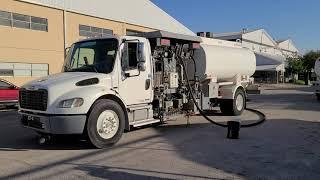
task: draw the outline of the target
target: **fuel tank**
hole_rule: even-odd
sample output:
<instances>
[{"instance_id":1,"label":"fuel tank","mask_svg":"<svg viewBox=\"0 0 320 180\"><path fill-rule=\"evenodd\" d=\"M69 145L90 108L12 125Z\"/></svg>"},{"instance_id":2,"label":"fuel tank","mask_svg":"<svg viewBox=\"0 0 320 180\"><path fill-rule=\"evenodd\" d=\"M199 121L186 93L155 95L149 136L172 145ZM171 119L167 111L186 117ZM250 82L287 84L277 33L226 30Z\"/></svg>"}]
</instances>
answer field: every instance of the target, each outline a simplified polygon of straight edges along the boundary
<instances>
[{"instance_id":1,"label":"fuel tank","mask_svg":"<svg viewBox=\"0 0 320 180\"><path fill-rule=\"evenodd\" d=\"M237 75L245 75L252 76L256 70L256 56L250 49L242 48L240 43L213 39L206 38L202 38L201 48L195 51L195 56L197 75L200 79L200 80L204 80L208 78L217 78L217 82L227 81L233 78ZM193 63L188 63L188 67L189 77L193 77L192 70L194 73L194 68Z\"/></svg>"}]
</instances>

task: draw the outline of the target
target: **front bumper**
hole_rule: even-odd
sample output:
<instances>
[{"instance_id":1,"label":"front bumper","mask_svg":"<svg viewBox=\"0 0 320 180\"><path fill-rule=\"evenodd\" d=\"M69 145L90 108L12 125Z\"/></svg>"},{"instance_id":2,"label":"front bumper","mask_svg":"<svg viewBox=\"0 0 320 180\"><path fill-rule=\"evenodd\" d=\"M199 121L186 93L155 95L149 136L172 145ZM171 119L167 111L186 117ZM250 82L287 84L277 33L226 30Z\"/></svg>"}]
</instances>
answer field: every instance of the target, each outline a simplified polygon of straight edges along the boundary
<instances>
[{"instance_id":1,"label":"front bumper","mask_svg":"<svg viewBox=\"0 0 320 180\"><path fill-rule=\"evenodd\" d=\"M30 113L20 112L21 116L21 121L22 125L26 128L32 129L39 132L50 134L62 135L73 134L82 134L84 131L85 126L86 122L86 115L42 115L34 114Z\"/></svg>"}]
</instances>

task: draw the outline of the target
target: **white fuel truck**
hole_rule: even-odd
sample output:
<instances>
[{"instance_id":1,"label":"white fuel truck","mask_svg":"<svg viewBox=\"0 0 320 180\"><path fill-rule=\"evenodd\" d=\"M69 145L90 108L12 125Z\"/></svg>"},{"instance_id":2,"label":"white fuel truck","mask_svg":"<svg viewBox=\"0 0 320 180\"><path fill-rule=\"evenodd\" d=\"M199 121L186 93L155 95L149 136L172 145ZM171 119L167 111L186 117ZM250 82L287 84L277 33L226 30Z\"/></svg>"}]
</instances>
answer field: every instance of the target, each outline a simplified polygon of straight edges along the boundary
<instances>
[{"instance_id":1,"label":"white fuel truck","mask_svg":"<svg viewBox=\"0 0 320 180\"><path fill-rule=\"evenodd\" d=\"M66 56L63 72L33 81L23 86L20 91L19 111L22 116L21 121L24 127L32 129L44 135L85 134L93 145L99 148L107 147L117 142L121 137L124 131L134 127L163 122L169 119L187 112L196 113L200 110L208 110L215 106L219 106L222 112L231 115L240 115L246 107L246 94L245 89L249 81L249 77L255 72L256 62L254 53L246 49L228 44L221 45L222 41L178 34L161 31L144 33L136 37L130 36L112 36L83 40L73 44ZM196 103L201 109L194 108ZM192 100L192 96L197 101Z\"/></svg>"},{"instance_id":2,"label":"white fuel truck","mask_svg":"<svg viewBox=\"0 0 320 180\"><path fill-rule=\"evenodd\" d=\"M317 98L320 102L320 58L318 59L317 59L315 63L315 67L314 69L317 76L317 82L315 84L315 89L316 87L315 93L317 97Z\"/></svg>"}]
</instances>

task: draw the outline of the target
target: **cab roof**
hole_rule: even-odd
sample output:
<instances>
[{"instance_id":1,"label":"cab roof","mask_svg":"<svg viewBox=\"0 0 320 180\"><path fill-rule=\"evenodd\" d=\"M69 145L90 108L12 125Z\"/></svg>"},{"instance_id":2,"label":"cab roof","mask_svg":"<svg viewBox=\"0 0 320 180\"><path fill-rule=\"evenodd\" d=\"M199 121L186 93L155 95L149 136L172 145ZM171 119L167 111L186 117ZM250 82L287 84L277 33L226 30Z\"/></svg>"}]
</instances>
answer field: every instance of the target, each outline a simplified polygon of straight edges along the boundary
<instances>
[{"instance_id":1,"label":"cab roof","mask_svg":"<svg viewBox=\"0 0 320 180\"><path fill-rule=\"evenodd\" d=\"M187 35L174 33L166 31L156 31L152 32L149 32L139 33L135 36L149 39L161 38L174 39L186 41L195 42L202 42L202 40L200 37L196 36ZM130 36L109 35L105 35L102 37L98 37L90 38L78 41L79 42L83 42L95 40L108 39L112 38L120 40L123 37L132 37Z\"/></svg>"}]
</instances>

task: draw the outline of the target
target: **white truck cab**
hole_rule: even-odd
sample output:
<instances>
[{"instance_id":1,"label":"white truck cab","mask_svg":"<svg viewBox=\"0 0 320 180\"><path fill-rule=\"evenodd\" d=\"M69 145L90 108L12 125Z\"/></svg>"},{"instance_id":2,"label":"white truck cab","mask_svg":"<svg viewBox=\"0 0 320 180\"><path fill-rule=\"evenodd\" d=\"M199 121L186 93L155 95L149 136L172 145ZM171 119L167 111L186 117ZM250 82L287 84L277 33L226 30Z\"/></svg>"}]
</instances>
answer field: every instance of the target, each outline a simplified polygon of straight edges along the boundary
<instances>
[{"instance_id":1,"label":"white truck cab","mask_svg":"<svg viewBox=\"0 0 320 180\"><path fill-rule=\"evenodd\" d=\"M218 82L216 77L203 76L203 79L198 79L195 72L193 73L192 90L199 102L194 102L190 99L191 94L186 82L188 73L186 66L192 62L194 52L201 48L200 44L202 40L198 37L182 35L159 31L143 34L139 37L125 36L111 36L79 41L72 45L66 57L62 73L48 76L28 83L20 89L19 110L22 116L21 121L24 127L32 129L42 134L86 134L94 146L102 148L112 145L120 139L124 131L133 127L162 122L169 118L187 111L197 111L193 103L200 103L202 107L210 105L217 105L221 102L222 110L237 115L241 114L245 107L246 100L245 87L250 74L238 75L230 82ZM206 83L209 77L215 85ZM238 49L236 52L242 53Z\"/></svg>"}]
</instances>

